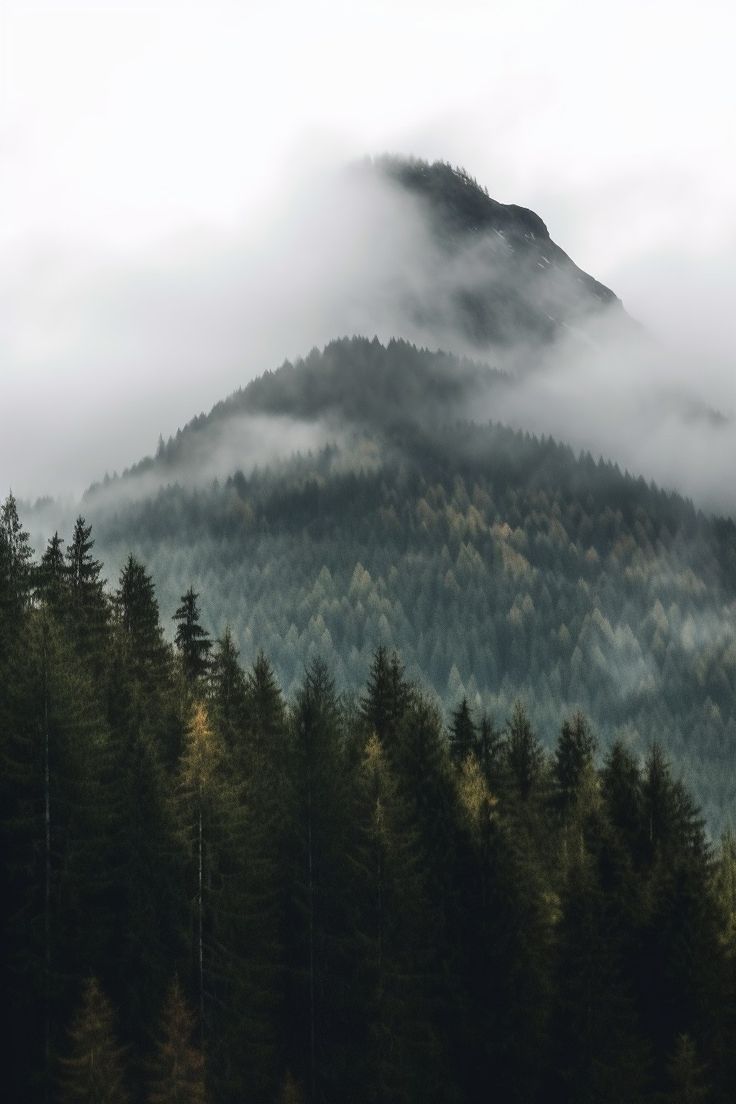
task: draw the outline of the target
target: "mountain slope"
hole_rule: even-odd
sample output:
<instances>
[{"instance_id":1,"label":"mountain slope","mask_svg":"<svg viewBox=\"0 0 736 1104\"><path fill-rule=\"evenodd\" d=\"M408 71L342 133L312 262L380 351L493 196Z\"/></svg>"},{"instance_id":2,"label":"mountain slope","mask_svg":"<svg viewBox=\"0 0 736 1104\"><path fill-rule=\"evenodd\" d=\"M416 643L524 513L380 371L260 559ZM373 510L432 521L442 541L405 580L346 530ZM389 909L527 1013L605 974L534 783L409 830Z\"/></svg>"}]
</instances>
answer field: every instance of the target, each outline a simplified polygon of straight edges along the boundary
<instances>
[{"instance_id":1,"label":"mountain slope","mask_svg":"<svg viewBox=\"0 0 736 1104\"><path fill-rule=\"evenodd\" d=\"M654 738L662 741L688 775L714 826L736 794L728 770L736 736L736 568L733 523L709 520L686 501L551 441L460 418L464 403L487 372L482 367L395 343L343 341L256 381L163 447L141 474L156 477L158 490L124 503L116 496L120 483L91 495L85 505L107 565L120 564L131 548L151 567L169 617L190 582L201 593L204 616L214 634L231 625L246 662L262 648L270 655L286 690L293 690L309 657L324 654L344 687L362 684L374 648L381 642L400 649L413 677L434 688L449 708L464 695L503 722L517 696L523 696L550 742L563 715L580 706L590 715L605 743L622 734L642 754ZM196 487L186 477L221 433L249 433L253 413L274 421L289 438L319 416L341 430L325 429L311 452ZM424 379L426 404L410 402ZM492 387L509 386L502 376L490 375ZM372 403L358 396L372 386ZM449 391L443 419L439 399Z\"/></svg>"},{"instance_id":2,"label":"mountain slope","mask_svg":"<svg viewBox=\"0 0 736 1104\"><path fill-rule=\"evenodd\" d=\"M385 157L376 162L374 168L419 203L439 248L438 265L446 299L436 292L430 303L423 287L422 298L409 305L419 321L428 321L439 305L453 320L456 326L477 348L550 341L569 326L583 327L603 312L612 312L625 327L631 325L616 294L579 268L551 238L543 220L529 209L496 201L466 172L443 163Z\"/></svg>"}]
</instances>

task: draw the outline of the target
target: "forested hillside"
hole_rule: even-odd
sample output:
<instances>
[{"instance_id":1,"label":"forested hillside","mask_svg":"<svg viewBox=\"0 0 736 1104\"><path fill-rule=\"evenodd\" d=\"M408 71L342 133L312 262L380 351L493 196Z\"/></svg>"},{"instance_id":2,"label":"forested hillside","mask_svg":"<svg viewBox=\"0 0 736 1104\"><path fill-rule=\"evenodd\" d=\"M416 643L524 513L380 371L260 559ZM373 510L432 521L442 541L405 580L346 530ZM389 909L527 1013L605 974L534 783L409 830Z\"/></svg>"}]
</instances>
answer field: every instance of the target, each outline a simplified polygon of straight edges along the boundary
<instances>
[{"instance_id":1,"label":"forested hillside","mask_svg":"<svg viewBox=\"0 0 736 1104\"><path fill-rule=\"evenodd\" d=\"M716 850L708 843L697 808L649 730L642 730L640 750L620 739L604 750L585 716L574 712L544 741L521 700L494 719L462 698L446 718L386 647L375 648L362 681L339 694L329 663L307 651L285 698L269 660L259 651L243 670L230 632L211 638L201 620L210 595L183 589L172 615L173 645L166 642L153 581L145 565L131 555L105 587L91 527L80 517L65 543L56 535L35 559L12 495L0 514L0 802L3 995L8 1009L3 1085L7 1100L324 1104L350 1102L632 1102L732 1101L736 1090L736 844L729 834ZM594 551L604 516L626 548L628 533L642 533L621 570L635 590L680 553L671 529L688 545L692 571L719 566L714 530L683 503L621 479L607 467L576 462L566 450L505 434L500 438L509 473L528 475L526 493ZM329 457L314 458L312 480L276 499L268 478L233 482L213 497L219 511L201 523L217 538L226 503L249 502L275 534L287 532L287 518L318 542L330 491L340 486L350 525L379 516L368 475L319 476ZM546 547L551 561L575 555L540 526L523 544L513 528L480 537L484 501L464 502L459 485L472 469L461 467L453 493L406 494L417 528L439 526L450 553L450 526L461 528L472 598L473 540L494 542L493 576L533 579L532 550ZM373 604L381 592L356 571L353 592L323 574L319 584L334 602ZM600 512L577 515L562 493L551 514L552 485L601 497ZM170 491L155 514L164 533L181 501ZM506 643L497 641L484 652L499 665ZM549 709L563 708L548 674ZM407 467L395 475L408 488L416 477ZM431 489L440 476L426 457ZM489 481L484 492L509 502Z\"/></svg>"},{"instance_id":2,"label":"forested hillside","mask_svg":"<svg viewBox=\"0 0 736 1104\"><path fill-rule=\"evenodd\" d=\"M167 618L189 584L207 596L202 615L209 631L220 635L228 624L247 664L264 648L287 694L295 693L306 662L319 655L328 662L340 690L362 684L376 646L398 647L412 679L435 691L448 710L464 697L500 721L521 695L547 743L566 714L580 708L590 716L605 747L622 735L636 755L645 755L653 739L660 740L697 795L714 833L730 820L736 789L731 766L736 737L735 533L733 523L706 518L688 502L559 443L468 420L478 408L492 415L494 396L514 382L480 365L408 346L357 339L339 342L261 378L187 427L127 477L90 493L83 509L94 521L105 560L116 570L131 550L150 566ZM237 472L238 450L246 447L251 416L289 417L295 426L321 425L314 452ZM229 465L220 481L196 480L196 473L225 440Z\"/></svg>"}]
</instances>

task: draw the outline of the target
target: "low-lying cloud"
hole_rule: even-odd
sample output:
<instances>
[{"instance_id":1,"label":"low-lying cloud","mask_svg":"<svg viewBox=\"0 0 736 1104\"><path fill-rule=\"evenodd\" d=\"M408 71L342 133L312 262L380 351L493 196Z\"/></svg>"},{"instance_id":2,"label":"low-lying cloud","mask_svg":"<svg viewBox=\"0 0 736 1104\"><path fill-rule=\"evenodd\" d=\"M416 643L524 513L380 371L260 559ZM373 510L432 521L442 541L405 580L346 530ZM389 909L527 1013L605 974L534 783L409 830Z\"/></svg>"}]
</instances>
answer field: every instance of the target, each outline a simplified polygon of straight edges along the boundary
<instances>
[{"instance_id":1,"label":"low-lying cloud","mask_svg":"<svg viewBox=\"0 0 736 1104\"><path fill-rule=\"evenodd\" d=\"M300 176L293 190L227 233L204 226L170 238L145 252L80 252L57 240L0 261L0 282L6 307L0 327L7 419L0 449L2 480L21 495L76 493L108 472L130 466L197 413L260 373L345 333L400 337L435 348L478 355L518 377L517 385L470 412L560 438L694 497L702 505L723 510L736 508L730 487L736 452L736 387L725 350L705 338L698 347L698 301L681 306L692 311L691 341L669 350L665 336L635 330L621 312L610 311L593 326L558 325L577 290L570 272L553 271L533 291L556 330L555 341L543 348L517 327L516 339L493 347L473 339L457 304L480 287L492 302L528 291L528 283L543 276L511 261L506 243L496 235L469 237L467 246L449 255L440 248L418 203L375 172L333 170ZM270 419L251 423L249 432L224 437L197 466L196 478L221 475L247 465L316 444L314 428L272 424Z\"/></svg>"}]
</instances>

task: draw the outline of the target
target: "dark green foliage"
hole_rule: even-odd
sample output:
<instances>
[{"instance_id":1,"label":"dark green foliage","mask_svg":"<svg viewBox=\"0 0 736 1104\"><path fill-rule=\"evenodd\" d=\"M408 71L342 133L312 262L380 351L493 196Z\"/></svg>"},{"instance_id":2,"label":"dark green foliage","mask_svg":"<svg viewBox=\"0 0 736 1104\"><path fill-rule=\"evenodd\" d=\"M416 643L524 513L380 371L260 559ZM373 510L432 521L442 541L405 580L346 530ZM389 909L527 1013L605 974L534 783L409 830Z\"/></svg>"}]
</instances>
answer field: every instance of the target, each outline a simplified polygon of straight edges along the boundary
<instances>
[{"instance_id":1,"label":"dark green foliage","mask_svg":"<svg viewBox=\"0 0 736 1104\"><path fill-rule=\"evenodd\" d=\"M511 719L508 723L504 752L505 764L512 792L523 802L528 801L540 787L543 777L545 762L544 750L537 736L534 732L524 705L516 701Z\"/></svg>"},{"instance_id":2,"label":"dark green foliage","mask_svg":"<svg viewBox=\"0 0 736 1104\"><path fill-rule=\"evenodd\" d=\"M69 635L70 585L53 541L33 599L16 602L9 629L15 645L0 654L2 992L11 1010L3 1087L12 1100L196 1100L207 1098L220 1104L330 1103L477 1104L492 1098L526 1104L732 1102L736 1081L736 850L729 834L715 851L693 800L655 740L644 758L619 739L599 766L589 721L579 713L561 727L554 756L546 756L530 714L518 701L502 734L462 697L447 727L437 704L408 677L397 655L378 647L363 694L341 698L325 661L312 659L294 695L284 700L271 664L261 652L245 673L228 631L218 640L206 682L200 673L184 695L171 647L163 641L151 577L135 558L127 559L114 597L102 590L86 524L76 527L91 608L102 613L85 636ZM105 991L118 1011L119 1039Z\"/></svg>"},{"instance_id":3,"label":"dark green foliage","mask_svg":"<svg viewBox=\"0 0 736 1104\"><path fill-rule=\"evenodd\" d=\"M564 811L574 802L582 784L593 769L593 765L596 743L586 718L579 712L572 719L563 723L555 752L553 770L554 780L557 787L557 797L560 808Z\"/></svg>"},{"instance_id":4,"label":"dark green foliage","mask_svg":"<svg viewBox=\"0 0 736 1104\"><path fill-rule=\"evenodd\" d=\"M66 555L67 567L66 576L67 598L65 613L65 623L80 653L96 659L95 666L99 670L100 651L109 616L108 604L104 592L104 581L101 577L102 562L93 558L92 552L95 542L91 537L92 527L85 524L85 519L80 516L76 521L72 538L67 547Z\"/></svg>"},{"instance_id":5,"label":"dark green foliage","mask_svg":"<svg viewBox=\"0 0 736 1104\"><path fill-rule=\"evenodd\" d=\"M30 546L28 533L24 530L19 519L16 500L11 492L3 503L0 509L0 626L5 626L17 620L30 598L32 579L31 563L33 552Z\"/></svg>"},{"instance_id":6,"label":"dark green foliage","mask_svg":"<svg viewBox=\"0 0 736 1104\"><path fill-rule=\"evenodd\" d=\"M450 729L450 748L453 759L457 762L463 762L467 756L476 750L477 733L468 706L467 698L463 697L462 701L453 714ZM486 746L485 754L488 755L488 747Z\"/></svg>"},{"instance_id":7,"label":"dark green foliage","mask_svg":"<svg viewBox=\"0 0 736 1104\"><path fill-rule=\"evenodd\" d=\"M369 730L374 731L382 743L391 748L395 746L399 728L411 704L411 692L398 656L394 651L390 656L385 646L379 645L374 655L368 677L365 695L361 698L360 707L362 716Z\"/></svg>"},{"instance_id":8,"label":"dark green foliage","mask_svg":"<svg viewBox=\"0 0 736 1104\"><path fill-rule=\"evenodd\" d=\"M578 709L588 716L604 750L623 737L638 755L656 738L683 770L714 831L721 831L736 793L729 751L736 736L735 636L729 611L736 587L734 522L707 518L685 500L549 439L464 421L480 408L492 417L510 382L487 368L411 347L358 338L331 343L326 349L262 377L178 433L147 467L162 489L124 504L95 495L96 530L110 560L122 563L131 548L150 568L167 619L180 605L179 596L190 577L207 594L205 629L217 636L227 622L246 666L262 647L288 697L298 688L304 663L321 653L331 665L339 691L364 685L377 647L400 650L409 678L434 688L448 709L467 697L472 716L508 717L517 697L525 700L532 722L548 741ZM242 419L255 415L332 420L342 426L338 444L202 486L200 461L225 441L242 439Z\"/></svg>"},{"instance_id":9,"label":"dark green foliage","mask_svg":"<svg viewBox=\"0 0 736 1104\"><path fill-rule=\"evenodd\" d=\"M63 614L68 591L68 569L62 549L63 540L56 531L49 540L41 559L36 578L36 589L39 600L59 619Z\"/></svg>"},{"instance_id":10,"label":"dark green foliage","mask_svg":"<svg viewBox=\"0 0 736 1104\"><path fill-rule=\"evenodd\" d=\"M200 623L197 602L198 596L191 586L181 598L181 604L172 617L177 623L175 643L181 657L183 671L188 684L192 686L206 675L209 665L209 654L212 644L209 635Z\"/></svg>"}]
</instances>

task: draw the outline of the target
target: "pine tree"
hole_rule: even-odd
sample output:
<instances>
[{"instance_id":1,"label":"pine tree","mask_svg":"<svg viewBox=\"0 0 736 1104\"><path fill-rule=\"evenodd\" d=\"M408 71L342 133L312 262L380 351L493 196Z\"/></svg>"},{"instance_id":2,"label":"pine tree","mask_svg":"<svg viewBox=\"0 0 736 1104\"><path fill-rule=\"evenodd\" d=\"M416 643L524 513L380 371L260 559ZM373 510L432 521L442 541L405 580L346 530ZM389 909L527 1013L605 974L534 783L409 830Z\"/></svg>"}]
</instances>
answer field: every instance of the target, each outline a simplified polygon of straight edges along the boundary
<instances>
[{"instance_id":1,"label":"pine tree","mask_svg":"<svg viewBox=\"0 0 736 1104\"><path fill-rule=\"evenodd\" d=\"M412 694L410 686L405 678L404 671L398 656L395 652L390 656L385 646L381 644L375 651L367 682L366 691L360 702L361 714L369 730L375 731L384 746L388 748L395 742L398 729L411 703Z\"/></svg>"},{"instance_id":2,"label":"pine tree","mask_svg":"<svg viewBox=\"0 0 736 1104\"><path fill-rule=\"evenodd\" d=\"M505 759L513 790L522 802L526 802L541 782L544 768L544 751L532 727L527 713L522 703L517 701L514 706L512 716L508 726L505 749Z\"/></svg>"},{"instance_id":3,"label":"pine tree","mask_svg":"<svg viewBox=\"0 0 736 1104\"><path fill-rule=\"evenodd\" d=\"M592 777L595 740L585 716L578 712L572 719L563 723L558 740L553 763L553 776L556 787L556 802L560 810L564 813L573 805L585 780Z\"/></svg>"},{"instance_id":4,"label":"pine tree","mask_svg":"<svg viewBox=\"0 0 736 1104\"><path fill-rule=\"evenodd\" d=\"M181 598L181 605L177 610L173 618L178 624L175 636L175 643L180 653L184 675L189 685L193 686L207 674L209 667L209 654L212 644L210 637L200 623L197 602L198 596L191 586Z\"/></svg>"},{"instance_id":5,"label":"pine tree","mask_svg":"<svg viewBox=\"0 0 736 1104\"><path fill-rule=\"evenodd\" d=\"M118 588L114 598L120 630L136 677L144 678L151 668L162 664L164 654L163 635L159 619L159 608L153 581L143 565L131 553L121 571Z\"/></svg>"},{"instance_id":6,"label":"pine tree","mask_svg":"<svg viewBox=\"0 0 736 1104\"><path fill-rule=\"evenodd\" d=\"M463 697L461 703L453 713L450 731L450 749L453 760L457 763L462 763L470 754L476 750L477 732L470 713L467 698Z\"/></svg>"},{"instance_id":7,"label":"pine tree","mask_svg":"<svg viewBox=\"0 0 736 1104\"><path fill-rule=\"evenodd\" d=\"M40 601L57 619L62 617L68 597L68 571L62 550L63 540L56 531L53 536L49 539L37 572L37 594Z\"/></svg>"},{"instance_id":8,"label":"pine tree","mask_svg":"<svg viewBox=\"0 0 736 1104\"><path fill-rule=\"evenodd\" d=\"M349 997L350 955L345 935L349 932L352 913L349 859L353 826L350 821L345 762L341 752L341 720L334 684L324 661L317 659L310 664L297 694L292 717L292 782L293 866L290 907L290 959L292 966L288 999L291 1060L288 1064L304 1081L311 1101L346 1093L349 1068L347 1042L353 1029L356 1010Z\"/></svg>"},{"instance_id":9,"label":"pine tree","mask_svg":"<svg viewBox=\"0 0 736 1104\"><path fill-rule=\"evenodd\" d=\"M209 1001L208 924L214 871L217 865L218 846L226 817L225 808L230 797L223 776L225 758L222 744L211 726L205 705L197 702L192 707L179 772L178 789L180 800L180 814L192 853L194 868L194 958L200 1025L204 1039L206 1030Z\"/></svg>"},{"instance_id":10,"label":"pine tree","mask_svg":"<svg viewBox=\"0 0 736 1104\"><path fill-rule=\"evenodd\" d=\"M202 1051L193 1041L195 1030L195 1018L184 998L177 979L171 986L162 1012L160 1034L156 1053L151 1070L151 1087L148 1097L148 1104L206 1104L205 1061Z\"/></svg>"},{"instance_id":11,"label":"pine tree","mask_svg":"<svg viewBox=\"0 0 736 1104\"><path fill-rule=\"evenodd\" d=\"M216 642L209 675L211 713L213 722L226 746L231 751L242 744L244 736L246 709L246 686L244 674L238 661L239 653L228 625L222 638Z\"/></svg>"},{"instance_id":12,"label":"pine tree","mask_svg":"<svg viewBox=\"0 0 736 1104\"><path fill-rule=\"evenodd\" d=\"M89 657L96 672L101 670L104 658L101 644L108 617L108 608L104 590L104 581L100 577L103 563L93 558L92 551L95 542L91 537L92 527L85 524L85 519L79 515L76 521L72 539L66 551L69 604L67 612L67 624L80 653Z\"/></svg>"},{"instance_id":13,"label":"pine tree","mask_svg":"<svg viewBox=\"0 0 736 1104\"><path fill-rule=\"evenodd\" d=\"M30 601L32 581L32 560L33 552L30 546L28 533L23 529L18 513L16 500L11 492L3 503L0 509L0 643L3 637L3 626L9 626L13 620L17 620Z\"/></svg>"},{"instance_id":14,"label":"pine tree","mask_svg":"<svg viewBox=\"0 0 736 1104\"><path fill-rule=\"evenodd\" d=\"M108 999L102 991L96 978L89 978L84 985L81 1006L70 1029L71 1054L62 1060L62 1098L65 1104L125 1104L130 1099L125 1087L125 1051L116 1041L114 1013Z\"/></svg>"},{"instance_id":15,"label":"pine tree","mask_svg":"<svg viewBox=\"0 0 736 1104\"><path fill-rule=\"evenodd\" d=\"M285 738L285 711L282 696L270 662L260 651L251 670L246 674L245 703L246 724L251 746L260 758L271 764L272 769L283 769L283 760L286 753Z\"/></svg>"},{"instance_id":16,"label":"pine tree","mask_svg":"<svg viewBox=\"0 0 736 1104\"><path fill-rule=\"evenodd\" d=\"M494 790L500 787L501 764L503 745L502 735L495 727L490 717L485 712L481 718L478 734L478 760L488 785Z\"/></svg>"},{"instance_id":17,"label":"pine tree","mask_svg":"<svg viewBox=\"0 0 736 1104\"><path fill-rule=\"evenodd\" d=\"M432 951L432 925L426 898L419 837L414 824L411 806L401 795L376 733L367 742L360 773L355 815L362 836L356 853L360 874L359 950L360 972L353 979L357 998L365 985L369 1037L358 1045L364 1067L364 1094L367 1101L433 1099L441 1080L437 1055L440 1050L428 1006L428 980Z\"/></svg>"}]
</instances>

